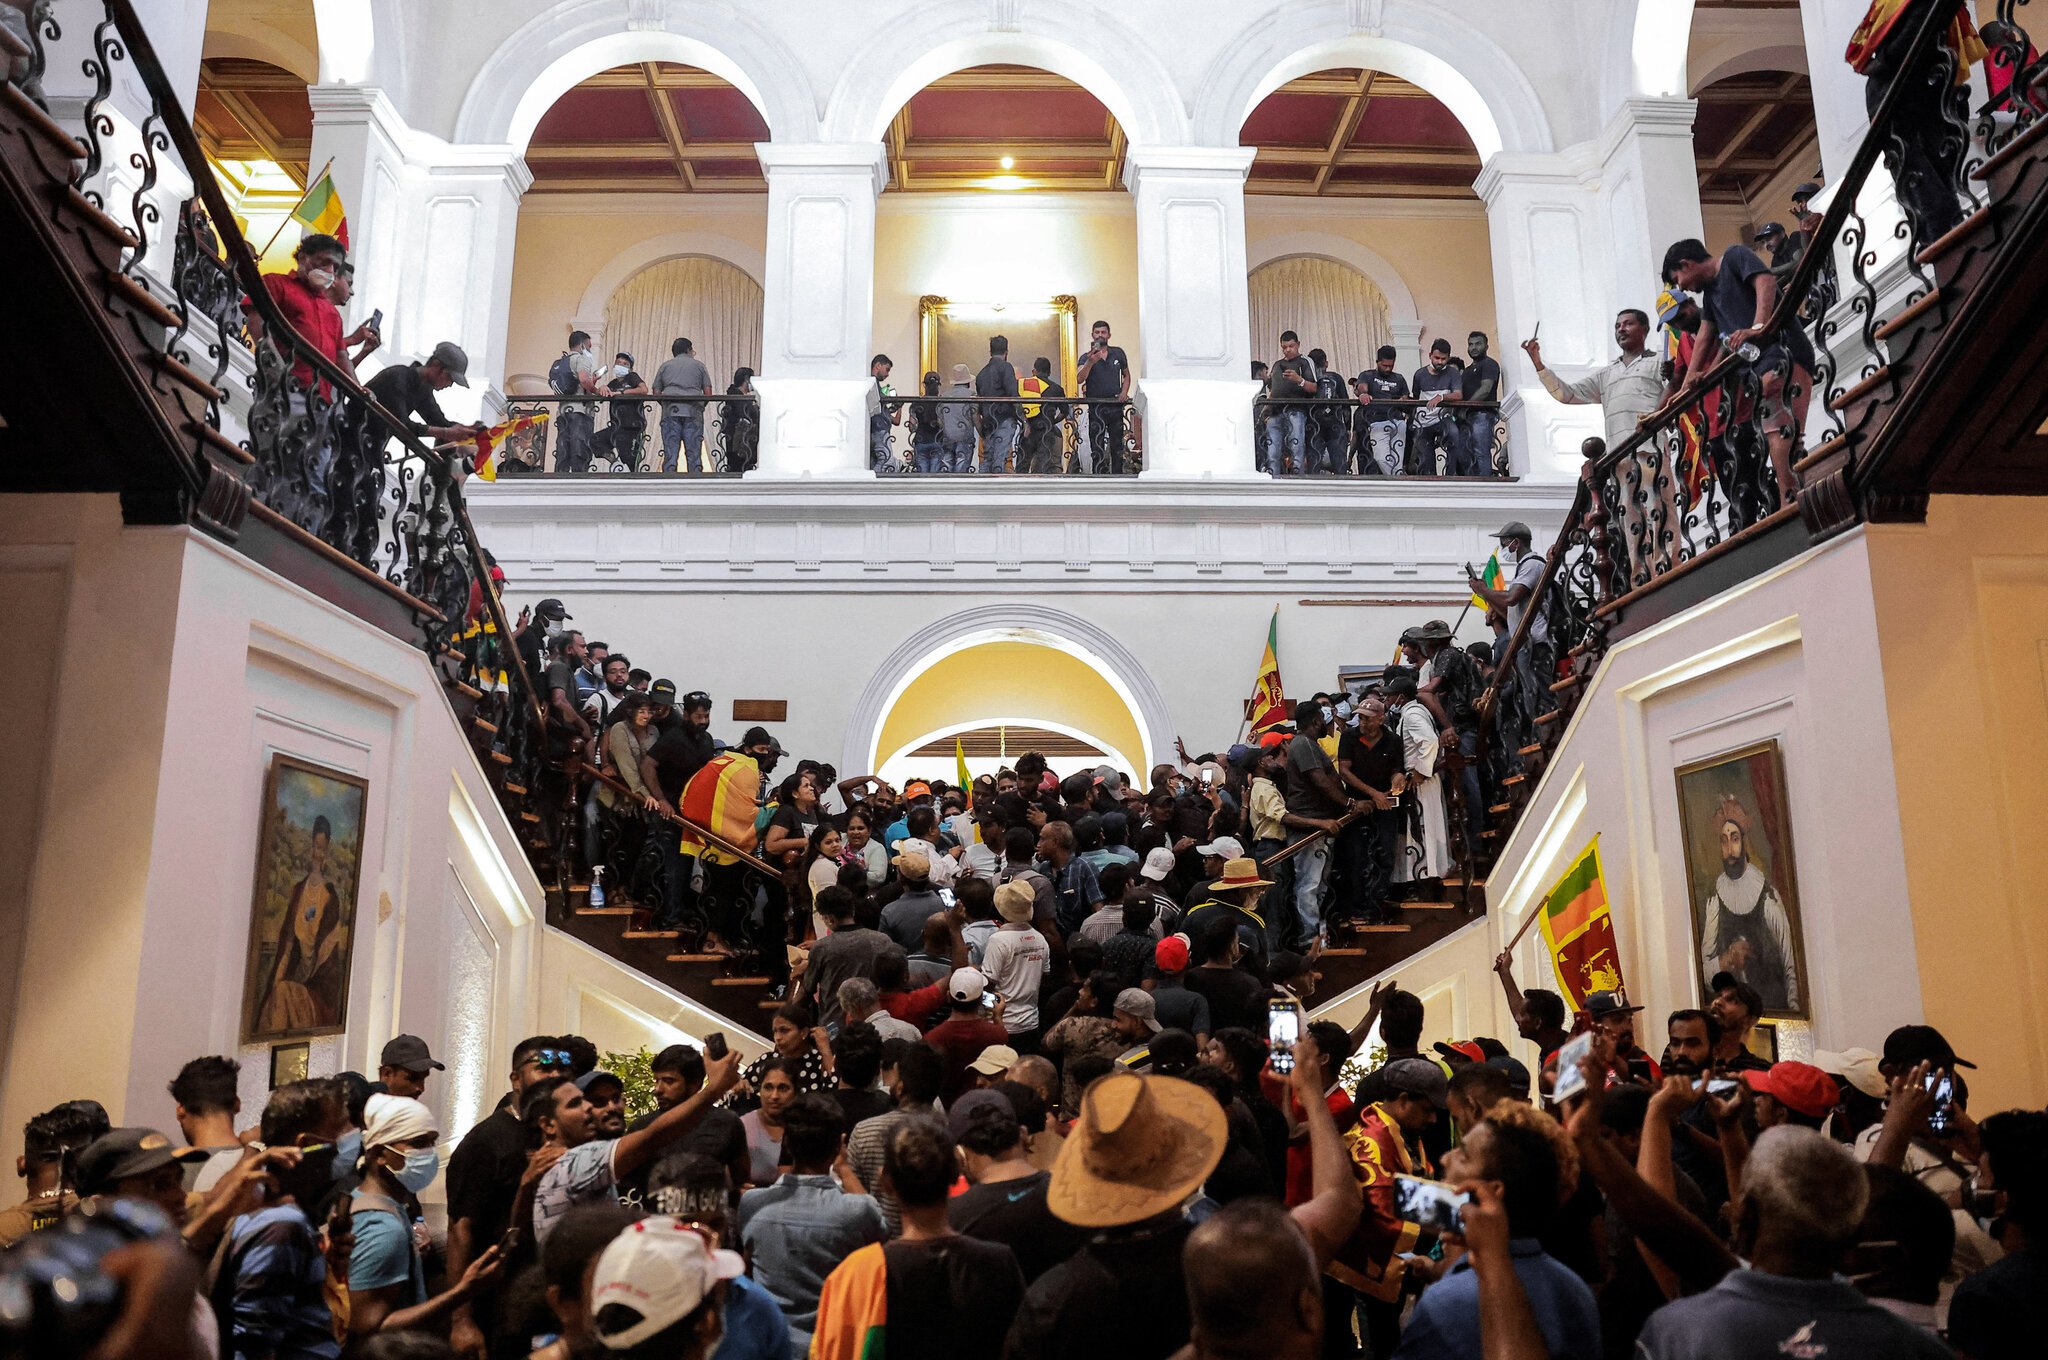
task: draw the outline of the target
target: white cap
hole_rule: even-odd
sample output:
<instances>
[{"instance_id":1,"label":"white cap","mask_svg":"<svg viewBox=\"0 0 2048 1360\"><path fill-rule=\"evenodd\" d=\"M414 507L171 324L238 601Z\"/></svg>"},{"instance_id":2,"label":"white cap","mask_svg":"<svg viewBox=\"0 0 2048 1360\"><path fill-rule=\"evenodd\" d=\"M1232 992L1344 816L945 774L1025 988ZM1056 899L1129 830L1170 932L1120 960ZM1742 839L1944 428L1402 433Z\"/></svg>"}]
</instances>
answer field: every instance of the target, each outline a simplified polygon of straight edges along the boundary
<instances>
[{"instance_id":1,"label":"white cap","mask_svg":"<svg viewBox=\"0 0 2048 1360\"><path fill-rule=\"evenodd\" d=\"M1148 851L1140 872L1142 878L1155 882L1164 882L1172 873L1175 866L1175 857L1171 849L1161 846Z\"/></svg>"},{"instance_id":2,"label":"white cap","mask_svg":"<svg viewBox=\"0 0 2048 1360\"><path fill-rule=\"evenodd\" d=\"M986 989L988 980L980 970L969 967L955 970L951 975L949 994L953 1001L962 1003L977 1002L981 999Z\"/></svg>"},{"instance_id":3,"label":"white cap","mask_svg":"<svg viewBox=\"0 0 2048 1360\"><path fill-rule=\"evenodd\" d=\"M1864 1048L1850 1048L1838 1052L1816 1051L1813 1064L1827 1074L1843 1077L1860 1092L1877 1099L1884 1099L1888 1093L1887 1083L1880 1070L1878 1055Z\"/></svg>"},{"instance_id":4,"label":"white cap","mask_svg":"<svg viewBox=\"0 0 2048 1360\"><path fill-rule=\"evenodd\" d=\"M1216 856L1227 860L1246 858L1246 853L1240 842L1235 837L1223 836L1215 839L1213 843L1197 846L1197 852L1205 856Z\"/></svg>"},{"instance_id":5,"label":"white cap","mask_svg":"<svg viewBox=\"0 0 2048 1360\"><path fill-rule=\"evenodd\" d=\"M605 1249L595 1266L588 1306L593 1321L608 1304L622 1304L639 1313L639 1320L610 1333L597 1329L598 1344L610 1350L629 1350L693 1314L719 1281L734 1279L744 1273L744 1261L737 1253L712 1248L702 1231L671 1217L652 1217L630 1224Z\"/></svg>"}]
</instances>

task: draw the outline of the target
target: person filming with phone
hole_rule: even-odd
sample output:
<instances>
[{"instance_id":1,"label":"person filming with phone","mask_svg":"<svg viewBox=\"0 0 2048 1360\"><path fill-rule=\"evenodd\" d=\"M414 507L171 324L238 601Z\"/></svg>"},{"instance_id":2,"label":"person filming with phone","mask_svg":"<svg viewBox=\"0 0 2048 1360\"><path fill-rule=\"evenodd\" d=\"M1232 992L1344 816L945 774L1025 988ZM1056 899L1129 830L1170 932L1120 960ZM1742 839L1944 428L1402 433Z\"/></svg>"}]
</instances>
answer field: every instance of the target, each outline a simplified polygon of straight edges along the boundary
<instances>
[{"instance_id":1,"label":"person filming with phone","mask_svg":"<svg viewBox=\"0 0 2048 1360\"><path fill-rule=\"evenodd\" d=\"M1090 399L1087 404L1091 472L1115 475L1123 473L1124 427L1131 384L1129 363L1125 350L1110 343L1111 328L1106 321L1096 320L1091 327L1091 343L1075 372L1083 396Z\"/></svg>"}]
</instances>

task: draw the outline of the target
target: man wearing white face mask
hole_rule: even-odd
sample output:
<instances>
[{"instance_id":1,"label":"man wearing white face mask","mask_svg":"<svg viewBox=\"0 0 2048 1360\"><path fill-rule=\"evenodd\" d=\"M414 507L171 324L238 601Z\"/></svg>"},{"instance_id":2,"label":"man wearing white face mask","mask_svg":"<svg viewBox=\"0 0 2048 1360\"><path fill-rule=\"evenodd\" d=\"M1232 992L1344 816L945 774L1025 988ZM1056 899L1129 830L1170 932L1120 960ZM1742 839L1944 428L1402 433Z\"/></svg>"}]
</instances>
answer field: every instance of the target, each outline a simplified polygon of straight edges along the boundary
<instances>
[{"instance_id":1,"label":"man wearing white face mask","mask_svg":"<svg viewBox=\"0 0 2048 1360\"><path fill-rule=\"evenodd\" d=\"M376 1332L420 1329L431 1326L499 1274L503 1264L499 1245L481 1254L444 1293L427 1298L423 1271L404 1202L427 1189L440 1170L435 1116L422 1102L408 1097L374 1094L365 1105L362 1136L361 1186L353 1195L351 1220L354 1242L349 1261L350 1335L353 1341Z\"/></svg>"},{"instance_id":2,"label":"man wearing white face mask","mask_svg":"<svg viewBox=\"0 0 2048 1360\"><path fill-rule=\"evenodd\" d=\"M294 255L296 266L291 274L264 274L265 289L278 312L307 347L352 374L340 312L329 296L347 255L339 239L323 233L310 233L303 238ZM317 373L311 360L294 347L289 336L270 337L291 361L292 382L285 396L289 414L296 418L306 418L316 409L324 411L335 395L331 382ZM294 508L293 518L309 531L319 535L326 527L333 498L328 486L334 456L332 443L323 439L312 455L307 496ZM264 317L246 297L243 303L246 324L254 340L264 339Z\"/></svg>"}]
</instances>

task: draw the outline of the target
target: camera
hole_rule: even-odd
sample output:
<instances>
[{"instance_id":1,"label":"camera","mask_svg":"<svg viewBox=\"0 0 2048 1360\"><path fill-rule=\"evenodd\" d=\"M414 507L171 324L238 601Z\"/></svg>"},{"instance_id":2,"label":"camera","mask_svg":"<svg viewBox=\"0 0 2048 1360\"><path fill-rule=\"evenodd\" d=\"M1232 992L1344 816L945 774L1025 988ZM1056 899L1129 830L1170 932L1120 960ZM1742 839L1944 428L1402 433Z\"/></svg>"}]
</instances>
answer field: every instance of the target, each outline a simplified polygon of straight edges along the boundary
<instances>
[{"instance_id":1,"label":"camera","mask_svg":"<svg viewBox=\"0 0 2048 1360\"><path fill-rule=\"evenodd\" d=\"M1394 1185L1395 1212L1402 1220L1433 1228L1440 1232L1462 1232L1462 1207L1470 1201L1470 1195L1439 1182L1397 1174Z\"/></svg>"},{"instance_id":2,"label":"camera","mask_svg":"<svg viewBox=\"0 0 2048 1360\"><path fill-rule=\"evenodd\" d=\"M0 1360L82 1355L92 1351L122 1312L123 1284L105 1272L104 1258L117 1249L175 1232L169 1218L153 1205L133 1200L90 1201L51 1227L32 1234L0 1258Z\"/></svg>"}]
</instances>

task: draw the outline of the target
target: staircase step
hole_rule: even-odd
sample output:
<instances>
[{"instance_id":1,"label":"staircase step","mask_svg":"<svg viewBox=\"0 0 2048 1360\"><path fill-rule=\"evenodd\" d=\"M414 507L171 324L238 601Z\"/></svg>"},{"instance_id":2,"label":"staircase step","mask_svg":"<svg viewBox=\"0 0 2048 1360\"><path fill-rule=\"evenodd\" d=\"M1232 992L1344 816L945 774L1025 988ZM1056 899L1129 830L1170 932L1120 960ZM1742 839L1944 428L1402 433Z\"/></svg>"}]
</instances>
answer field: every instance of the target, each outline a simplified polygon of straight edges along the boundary
<instances>
[{"instance_id":1,"label":"staircase step","mask_svg":"<svg viewBox=\"0 0 2048 1360\"><path fill-rule=\"evenodd\" d=\"M1958 225L1920 251L1915 258L1922 265L1932 265L1983 229L1991 220L1991 205L1983 205L1973 212Z\"/></svg>"},{"instance_id":2,"label":"staircase step","mask_svg":"<svg viewBox=\"0 0 2048 1360\"><path fill-rule=\"evenodd\" d=\"M539 824L541 821L539 814L526 811L522 811L519 815L524 820L532 824Z\"/></svg>"},{"instance_id":3,"label":"staircase step","mask_svg":"<svg viewBox=\"0 0 2048 1360\"><path fill-rule=\"evenodd\" d=\"M628 939L675 939L680 938L681 932L677 930L628 930L623 932L621 938Z\"/></svg>"},{"instance_id":4,"label":"staircase step","mask_svg":"<svg viewBox=\"0 0 2048 1360\"><path fill-rule=\"evenodd\" d=\"M109 270L105 276L113 290L131 305L167 329L175 329L178 324L177 314L143 286L127 275L115 270Z\"/></svg>"},{"instance_id":5,"label":"staircase step","mask_svg":"<svg viewBox=\"0 0 2048 1360\"><path fill-rule=\"evenodd\" d=\"M473 717L471 720L472 726L487 734L496 735L500 730L498 726L481 718ZM470 691L474 695L480 698L480 692Z\"/></svg>"},{"instance_id":6,"label":"staircase step","mask_svg":"<svg viewBox=\"0 0 2048 1360\"><path fill-rule=\"evenodd\" d=\"M475 688L460 680L450 680L449 684L470 699L480 701L483 697L483 692L479 689Z\"/></svg>"},{"instance_id":7,"label":"staircase step","mask_svg":"<svg viewBox=\"0 0 2048 1360\"><path fill-rule=\"evenodd\" d=\"M570 885L567 891L571 894L587 894L590 886L586 883L575 883Z\"/></svg>"},{"instance_id":8,"label":"staircase step","mask_svg":"<svg viewBox=\"0 0 2048 1360\"><path fill-rule=\"evenodd\" d=\"M1514 805L1510 802L1502 802L1504 803L1490 806L1487 810L1488 815L1497 815L1511 812Z\"/></svg>"},{"instance_id":9,"label":"staircase step","mask_svg":"<svg viewBox=\"0 0 2048 1360\"><path fill-rule=\"evenodd\" d=\"M74 186L67 186L65 194L66 207L89 227L118 248L124 250L134 250L139 243L134 233L92 202Z\"/></svg>"},{"instance_id":10,"label":"staircase step","mask_svg":"<svg viewBox=\"0 0 2048 1360\"><path fill-rule=\"evenodd\" d=\"M724 963L727 956L713 953L677 953L666 956L668 962L677 963Z\"/></svg>"},{"instance_id":11,"label":"staircase step","mask_svg":"<svg viewBox=\"0 0 2048 1360\"><path fill-rule=\"evenodd\" d=\"M1541 757L1548 754L1541 742L1537 742L1518 748L1517 755L1524 757Z\"/></svg>"},{"instance_id":12,"label":"staircase step","mask_svg":"<svg viewBox=\"0 0 2048 1360\"><path fill-rule=\"evenodd\" d=\"M1876 338L1882 341L1905 329L1939 303L1940 289L1934 288L1878 327L1875 332Z\"/></svg>"},{"instance_id":13,"label":"staircase step","mask_svg":"<svg viewBox=\"0 0 2048 1360\"><path fill-rule=\"evenodd\" d=\"M1501 782L1502 788L1518 787L1527 782L1527 775L1518 773L1504 778Z\"/></svg>"},{"instance_id":14,"label":"staircase step","mask_svg":"<svg viewBox=\"0 0 2048 1360\"><path fill-rule=\"evenodd\" d=\"M1363 947L1345 946L1343 947L1327 947L1322 950L1319 958L1347 957L1365 957L1369 951Z\"/></svg>"},{"instance_id":15,"label":"staircase step","mask_svg":"<svg viewBox=\"0 0 2048 1360\"><path fill-rule=\"evenodd\" d=\"M514 783L508 781L501 786L503 793L517 797L523 797L529 792L526 786Z\"/></svg>"},{"instance_id":16,"label":"staircase step","mask_svg":"<svg viewBox=\"0 0 2048 1360\"><path fill-rule=\"evenodd\" d=\"M1443 880L1444 885L1447 889L1455 887L1461 889L1468 885L1464 879L1452 877L1448 877ZM1475 889L1483 889L1486 885L1485 878L1476 878L1470 881L1470 886Z\"/></svg>"},{"instance_id":17,"label":"staircase step","mask_svg":"<svg viewBox=\"0 0 2048 1360\"><path fill-rule=\"evenodd\" d=\"M1847 434L1839 434L1828 439L1796 461L1794 465L1795 472L1803 473L1849 446L1850 441Z\"/></svg>"},{"instance_id":18,"label":"staircase step","mask_svg":"<svg viewBox=\"0 0 2048 1360\"><path fill-rule=\"evenodd\" d=\"M722 976L712 979L712 986L717 987L757 987L769 985L771 980L767 976L749 977Z\"/></svg>"},{"instance_id":19,"label":"staircase step","mask_svg":"<svg viewBox=\"0 0 2048 1360\"><path fill-rule=\"evenodd\" d=\"M763 1010L772 1010L777 1009L784 1003L771 997L762 999L757 1002L757 1008Z\"/></svg>"},{"instance_id":20,"label":"staircase step","mask_svg":"<svg viewBox=\"0 0 2048 1360\"><path fill-rule=\"evenodd\" d=\"M1994 156L1971 172L1970 179L1986 182L2013 163L2036 153L2040 149L2036 144L2048 138L2048 120L2037 120L2025 131L2014 137Z\"/></svg>"},{"instance_id":21,"label":"staircase step","mask_svg":"<svg viewBox=\"0 0 2048 1360\"><path fill-rule=\"evenodd\" d=\"M508 754L494 750L488 753L492 759L499 764L508 766L512 763L512 759Z\"/></svg>"},{"instance_id":22,"label":"staircase step","mask_svg":"<svg viewBox=\"0 0 2048 1360\"><path fill-rule=\"evenodd\" d=\"M13 105L15 114L25 122L60 155L71 161L80 161L86 157L86 150L76 139L11 82L0 82L0 97Z\"/></svg>"},{"instance_id":23,"label":"staircase step","mask_svg":"<svg viewBox=\"0 0 2048 1360\"><path fill-rule=\"evenodd\" d=\"M1497 828L1487 828L1482 831L1482 838L1487 839L1498 839L1502 832Z\"/></svg>"},{"instance_id":24,"label":"staircase step","mask_svg":"<svg viewBox=\"0 0 2048 1360\"><path fill-rule=\"evenodd\" d=\"M1549 690L1553 693L1564 693L1583 684L1585 677L1580 674L1574 673L1557 682L1550 685Z\"/></svg>"},{"instance_id":25,"label":"staircase step","mask_svg":"<svg viewBox=\"0 0 2048 1360\"><path fill-rule=\"evenodd\" d=\"M593 907L585 906L574 909L574 914L580 917L621 917L630 916L636 909L630 906L617 906Z\"/></svg>"},{"instance_id":26,"label":"staircase step","mask_svg":"<svg viewBox=\"0 0 2048 1360\"><path fill-rule=\"evenodd\" d=\"M1459 909L1462 904L1446 901L1418 901L1405 902L1401 904L1404 910L1450 910Z\"/></svg>"},{"instance_id":27,"label":"staircase step","mask_svg":"<svg viewBox=\"0 0 2048 1360\"><path fill-rule=\"evenodd\" d=\"M1839 397L1829 402L1829 409L1838 412L1848 409L1870 393L1891 380L1890 365L1881 365L1868 377L1862 380Z\"/></svg>"},{"instance_id":28,"label":"staircase step","mask_svg":"<svg viewBox=\"0 0 2048 1360\"><path fill-rule=\"evenodd\" d=\"M1374 934L1379 933L1403 933L1412 932L1414 926L1403 923L1377 923L1364 925L1357 928L1362 933Z\"/></svg>"}]
</instances>

